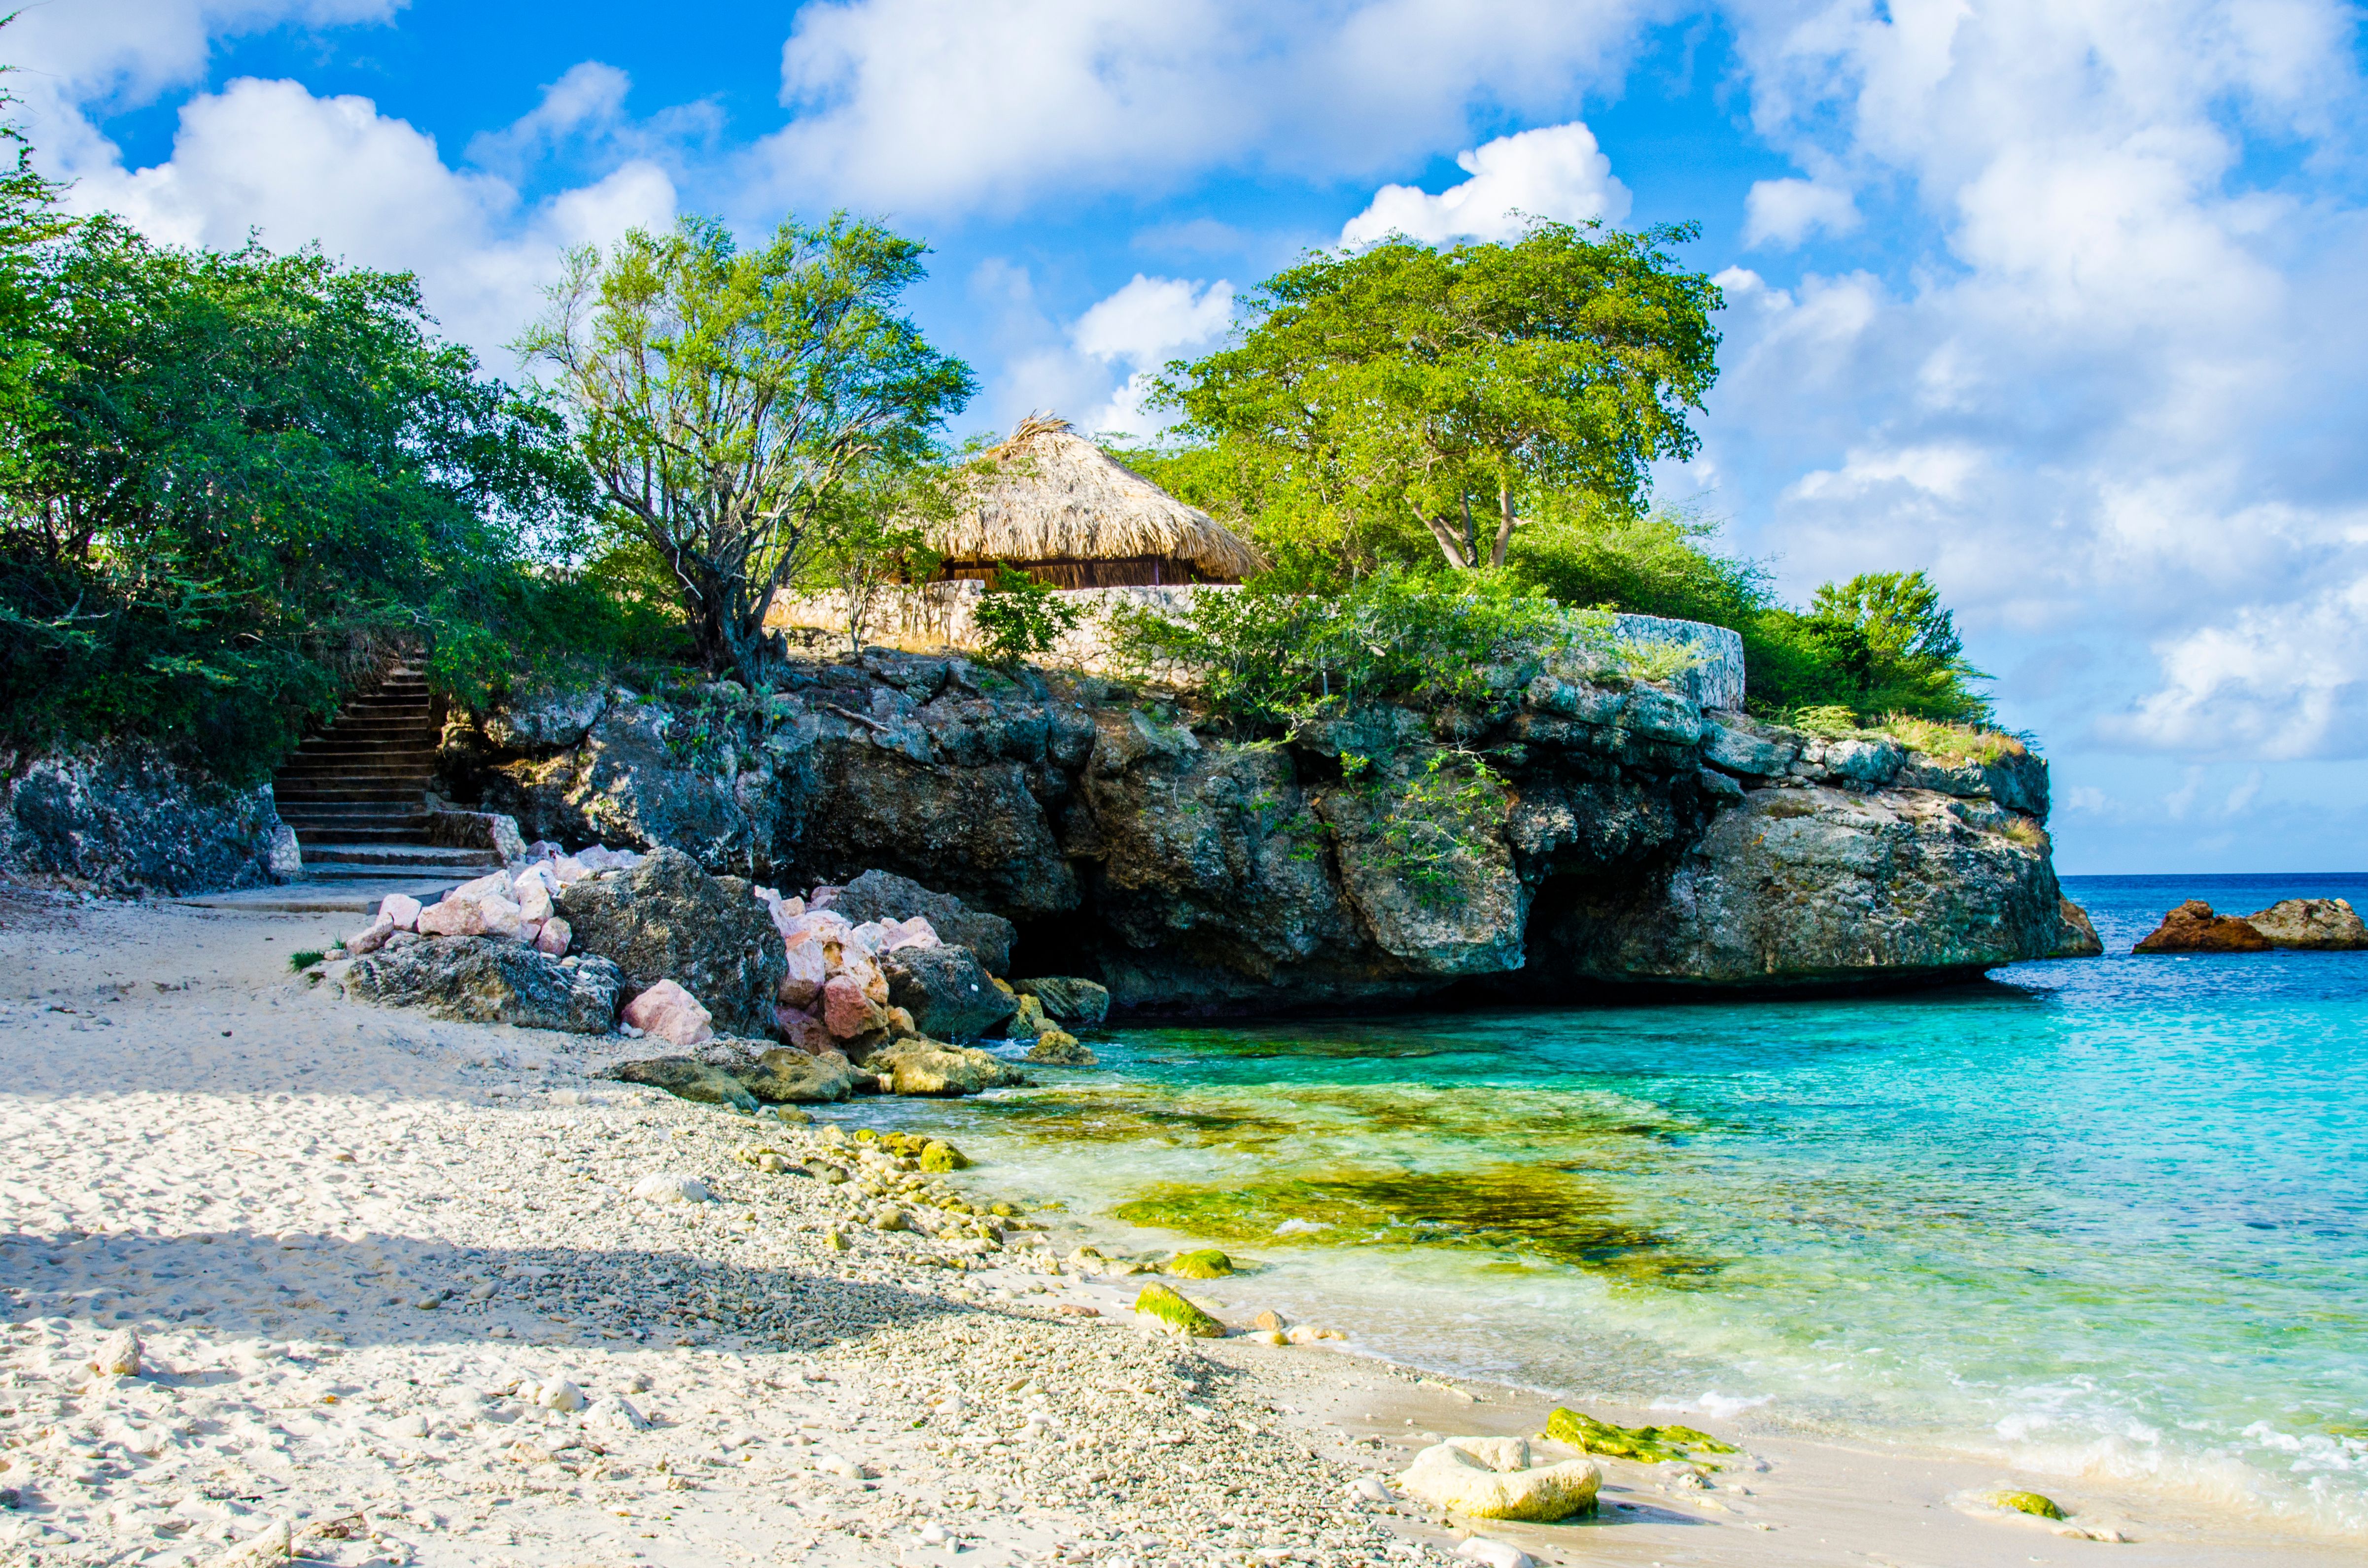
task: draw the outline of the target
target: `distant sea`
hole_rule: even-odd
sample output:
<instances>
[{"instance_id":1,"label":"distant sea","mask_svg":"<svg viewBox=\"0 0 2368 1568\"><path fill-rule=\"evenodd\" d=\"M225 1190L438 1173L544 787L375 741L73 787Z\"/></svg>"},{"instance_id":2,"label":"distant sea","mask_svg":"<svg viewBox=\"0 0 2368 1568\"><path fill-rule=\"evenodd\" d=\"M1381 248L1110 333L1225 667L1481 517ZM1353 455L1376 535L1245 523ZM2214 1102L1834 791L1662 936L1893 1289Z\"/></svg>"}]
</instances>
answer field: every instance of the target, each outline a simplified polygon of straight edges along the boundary
<instances>
[{"instance_id":1,"label":"distant sea","mask_svg":"<svg viewBox=\"0 0 2368 1568\"><path fill-rule=\"evenodd\" d=\"M2341 896L2368 910L2368 875L2067 878L2108 946L2103 960L2008 966L1978 983L1900 996L1307 1019L1233 1028L1133 1028L1099 1046L1107 1066L987 1101L866 1105L861 1114L942 1125L993 1170L993 1187L1049 1199L1136 1247L1212 1242L1259 1267L1203 1294L1342 1324L1369 1351L1454 1374L1490 1376L1586 1399L1688 1409L1705 1426L1746 1409L1812 1431L1884 1434L1997 1458L2045 1474L2139 1481L2313 1531L2368 1537L2368 953L2136 958L2130 946L2183 897L2245 914L2285 896Z\"/></svg>"}]
</instances>

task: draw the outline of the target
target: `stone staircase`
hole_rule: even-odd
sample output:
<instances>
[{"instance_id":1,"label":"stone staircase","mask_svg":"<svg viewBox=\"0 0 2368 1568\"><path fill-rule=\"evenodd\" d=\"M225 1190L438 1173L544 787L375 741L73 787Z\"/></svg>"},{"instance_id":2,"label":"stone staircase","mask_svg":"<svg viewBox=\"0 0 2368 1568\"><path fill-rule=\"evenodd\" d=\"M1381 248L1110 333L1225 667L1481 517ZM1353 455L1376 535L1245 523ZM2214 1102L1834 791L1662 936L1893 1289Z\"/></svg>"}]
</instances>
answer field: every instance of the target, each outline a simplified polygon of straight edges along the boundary
<instances>
[{"instance_id":1,"label":"stone staircase","mask_svg":"<svg viewBox=\"0 0 2368 1568\"><path fill-rule=\"evenodd\" d=\"M438 733L431 697L420 671L406 665L392 667L373 688L349 699L332 725L305 740L275 777L274 796L279 815L298 835L308 879L465 879L499 863L493 850L441 847L431 841L425 788L434 770Z\"/></svg>"}]
</instances>

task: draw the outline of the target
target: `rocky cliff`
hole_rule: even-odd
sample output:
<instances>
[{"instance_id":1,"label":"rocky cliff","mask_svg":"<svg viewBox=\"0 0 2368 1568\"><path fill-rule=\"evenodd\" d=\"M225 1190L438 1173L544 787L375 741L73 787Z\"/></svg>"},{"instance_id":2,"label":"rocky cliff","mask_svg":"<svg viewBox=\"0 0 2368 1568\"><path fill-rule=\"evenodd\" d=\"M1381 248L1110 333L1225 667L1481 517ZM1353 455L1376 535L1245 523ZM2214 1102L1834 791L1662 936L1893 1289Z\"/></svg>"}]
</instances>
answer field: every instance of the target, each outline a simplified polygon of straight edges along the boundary
<instances>
[{"instance_id":1,"label":"rocky cliff","mask_svg":"<svg viewBox=\"0 0 2368 1568\"><path fill-rule=\"evenodd\" d=\"M295 835L277 816L269 787L233 790L175 764L159 749L135 741L43 754L0 755L0 876L59 882L108 894L152 892L175 896L284 881L302 870Z\"/></svg>"},{"instance_id":2,"label":"rocky cliff","mask_svg":"<svg viewBox=\"0 0 2368 1568\"><path fill-rule=\"evenodd\" d=\"M1400 1000L1438 993L1554 998L1639 983L1737 988L1895 983L1964 977L2004 962L2074 950L2049 855L2045 764L1996 740L1984 757L1926 755L1884 736L1821 738L1708 710L1688 690L1570 672L1502 683L1486 708L1360 712L1285 739L1236 733L1175 696L1089 677L1006 676L959 658L878 655L798 669L769 695L723 682L659 696L621 688L536 695L446 730L440 761L449 793L516 817L528 836L679 847L713 870L801 886L884 868L1019 923L1020 971L1096 972L1124 1008L1184 1011Z\"/></svg>"}]
</instances>

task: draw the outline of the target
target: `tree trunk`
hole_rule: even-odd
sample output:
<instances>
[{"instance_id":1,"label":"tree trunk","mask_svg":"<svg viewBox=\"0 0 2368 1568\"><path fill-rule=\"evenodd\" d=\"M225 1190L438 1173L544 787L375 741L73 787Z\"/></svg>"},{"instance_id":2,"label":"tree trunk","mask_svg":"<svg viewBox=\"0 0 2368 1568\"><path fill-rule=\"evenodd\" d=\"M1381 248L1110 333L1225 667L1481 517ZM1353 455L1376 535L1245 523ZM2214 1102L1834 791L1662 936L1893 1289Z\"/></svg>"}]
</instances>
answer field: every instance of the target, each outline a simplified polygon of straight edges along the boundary
<instances>
[{"instance_id":1,"label":"tree trunk","mask_svg":"<svg viewBox=\"0 0 2368 1568\"><path fill-rule=\"evenodd\" d=\"M1460 496L1463 528L1463 564L1468 567L1477 564L1478 548L1468 492Z\"/></svg>"},{"instance_id":2,"label":"tree trunk","mask_svg":"<svg viewBox=\"0 0 2368 1568\"><path fill-rule=\"evenodd\" d=\"M1432 532L1443 553L1452 566L1461 569L1470 566L1471 559L1463 552L1463 542L1450 520L1424 516L1423 520Z\"/></svg>"},{"instance_id":3,"label":"tree trunk","mask_svg":"<svg viewBox=\"0 0 2368 1568\"><path fill-rule=\"evenodd\" d=\"M1500 520L1491 552L1490 562L1492 566L1500 567L1504 565L1510 535L1514 529L1515 518L1512 499L1508 486L1500 485L1499 499Z\"/></svg>"}]
</instances>

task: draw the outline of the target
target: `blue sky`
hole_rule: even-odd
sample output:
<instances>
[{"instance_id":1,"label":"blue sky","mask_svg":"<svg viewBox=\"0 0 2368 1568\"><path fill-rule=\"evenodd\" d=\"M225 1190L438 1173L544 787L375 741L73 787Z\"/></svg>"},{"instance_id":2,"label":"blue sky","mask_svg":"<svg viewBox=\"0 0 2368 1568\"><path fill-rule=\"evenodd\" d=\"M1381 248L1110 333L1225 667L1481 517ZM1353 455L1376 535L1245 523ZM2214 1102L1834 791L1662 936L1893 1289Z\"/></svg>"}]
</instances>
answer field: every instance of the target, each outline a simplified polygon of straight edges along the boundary
<instances>
[{"instance_id":1,"label":"blue sky","mask_svg":"<svg viewBox=\"0 0 2368 1568\"><path fill-rule=\"evenodd\" d=\"M499 373L563 247L701 210L751 231L844 205L928 238L937 253L915 308L933 337L973 360L985 386L962 434L1049 406L1094 428L1140 426L1131 377L1218 340L1235 297L1299 253L1398 225L1439 240L1507 233L1513 212L1702 225L1690 259L1726 283L1725 345L1697 460L1661 472L1660 492L1725 519L1728 549L1770 560L1789 597L1857 570L1923 567L1941 583L2011 724L2035 732L2054 763L2059 866L2071 872L2360 869L2368 857L2368 171L2359 12L2326 0L1849 0L1693 6L1653 0L1334 0L1292 6L1235 0L837 0L832 5L518 7L402 0L46 0L0 35L44 164L76 179L75 197L180 243L322 244L359 263L418 270L432 308Z\"/></svg>"}]
</instances>

